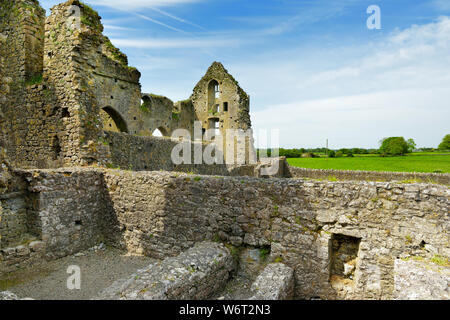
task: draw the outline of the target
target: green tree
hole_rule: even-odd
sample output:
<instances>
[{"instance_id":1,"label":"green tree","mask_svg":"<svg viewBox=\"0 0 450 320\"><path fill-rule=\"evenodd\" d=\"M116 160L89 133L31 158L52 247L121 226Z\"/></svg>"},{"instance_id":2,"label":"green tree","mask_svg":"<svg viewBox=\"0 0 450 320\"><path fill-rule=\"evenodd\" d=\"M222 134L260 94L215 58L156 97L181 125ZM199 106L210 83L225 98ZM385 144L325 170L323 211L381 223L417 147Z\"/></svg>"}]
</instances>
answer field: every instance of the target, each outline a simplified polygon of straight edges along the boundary
<instances>
[{"instance_id":1,"label":"green tree","mask_svg":"<svg viewBox=\"0 0 450 320\"><path fill-rule=\"evenodd\" d=\"M390 155L388 156L402 155L406 154L408 151L408 145L404 138L402 137L390 137L382 140L382 143L380 149L380 154L381 152L382 156L385 156Z\"/></svg>"},{"instance_id":2,"label":"green tree","mask_svg":"<svg viewBox=\"0 0 450 320\"><path fill-rule=\"evenodd\" d=\"M414 140L411 138L407 140L408 150L409 153L413 152L416 148L416 144Z\"/></svg>"},{"instance_id":3,"label":"green tree","mask_svg":"<svg viewBox=\"0 0 450 320\"><path fill-rule=\"evenodd\" d=\"M447 134L443 139L441 143L439 144L438 149L441 150L450 150L450 134Z\"/></svg>"}]
</instances>

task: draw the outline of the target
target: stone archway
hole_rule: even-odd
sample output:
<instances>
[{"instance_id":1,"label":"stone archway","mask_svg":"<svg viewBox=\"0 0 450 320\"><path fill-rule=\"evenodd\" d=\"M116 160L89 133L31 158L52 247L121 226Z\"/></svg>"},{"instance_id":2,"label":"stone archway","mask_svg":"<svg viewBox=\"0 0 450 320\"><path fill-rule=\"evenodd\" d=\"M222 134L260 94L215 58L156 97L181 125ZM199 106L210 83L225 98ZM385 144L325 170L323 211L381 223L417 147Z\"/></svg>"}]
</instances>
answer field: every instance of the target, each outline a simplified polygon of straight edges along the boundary
<instances>
[{"instance_id":1,"label":"stone archway","mask_svg":"<svg viewBox=\"0 0 450 320\"><path fill-rule=\"evenodd\" d=\"M165 128L161 127L159 127L153 131L152 136L159 137L166 137L168 136L168 132Z\"/></svg>"},{"instance_id":2,"label":"stone archway","mask_svg":"<svg viewBox=\"0 0 450 320\"><path fill-rule=\"evenodd\" d=\"M116 110L109 106L102 108L101 112L101 116L103 124L104 130L118 132L122 132L129 133L128 128L126 123L122 116Z\"/></svg>"}]
</instances>

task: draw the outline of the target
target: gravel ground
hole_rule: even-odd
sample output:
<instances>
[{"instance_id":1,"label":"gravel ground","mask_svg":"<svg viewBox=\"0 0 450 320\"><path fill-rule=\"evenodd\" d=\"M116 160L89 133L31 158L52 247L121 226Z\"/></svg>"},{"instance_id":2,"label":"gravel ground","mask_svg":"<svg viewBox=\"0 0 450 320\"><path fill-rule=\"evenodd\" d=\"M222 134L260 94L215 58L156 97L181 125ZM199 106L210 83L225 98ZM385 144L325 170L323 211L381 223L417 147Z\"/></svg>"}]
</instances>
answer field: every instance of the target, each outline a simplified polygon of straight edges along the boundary
<instances>
[{"instance_id":1,"label":"gravel ground","mask_svg":"<svg viewBox=\"0 0 450 320\"><path fill-rule=\"evenodd\" d=\"M253 282L253 280L245 277L239 276L235 276L229 281L223 291L218 293L219 294L214 295L213 300L247 300L254 295L253 294L250 289Z\"/></svg>"},{"instance_id":2,"label":"gravel ground","mask_svg":"<svg viewBox=\"0 0 450 320\"><path fill-rule=\"evenodd\" d=\"M125 251L109 248L105 250L88 250L74 256L69 256L58 260L45 263L40 266L22 270L9 275L8 278L0 279L3 288L14 293L20 298L31 298L41 300L86 300L92 298L101 290L109 286L118 279L123 278L156 261L157 260L148 257L127 255ZM67 268L72 265L79 266L81 271L81 290L71 290L67 289L67 279L71 274L67 274Z\"/></svg>"}]
</instances>

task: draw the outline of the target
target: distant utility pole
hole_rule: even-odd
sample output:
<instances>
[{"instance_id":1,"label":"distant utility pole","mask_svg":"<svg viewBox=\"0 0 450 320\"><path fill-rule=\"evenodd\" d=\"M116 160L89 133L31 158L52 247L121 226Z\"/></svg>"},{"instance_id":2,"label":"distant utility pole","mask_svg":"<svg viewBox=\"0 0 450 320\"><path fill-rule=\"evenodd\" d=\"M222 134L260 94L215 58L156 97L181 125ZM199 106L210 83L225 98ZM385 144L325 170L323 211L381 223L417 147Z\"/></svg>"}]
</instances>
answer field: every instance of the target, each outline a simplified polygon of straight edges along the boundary
<instances>
[{"instance_id":1,"label":"distant utility pole","mask_svg":"<svg viewBox=\"0 0 450 320\"><path fill-rule=\"evenodd\" d=\"M326 156L328 156L328 139L326 139Z\"/></svg>"}]
</instances>

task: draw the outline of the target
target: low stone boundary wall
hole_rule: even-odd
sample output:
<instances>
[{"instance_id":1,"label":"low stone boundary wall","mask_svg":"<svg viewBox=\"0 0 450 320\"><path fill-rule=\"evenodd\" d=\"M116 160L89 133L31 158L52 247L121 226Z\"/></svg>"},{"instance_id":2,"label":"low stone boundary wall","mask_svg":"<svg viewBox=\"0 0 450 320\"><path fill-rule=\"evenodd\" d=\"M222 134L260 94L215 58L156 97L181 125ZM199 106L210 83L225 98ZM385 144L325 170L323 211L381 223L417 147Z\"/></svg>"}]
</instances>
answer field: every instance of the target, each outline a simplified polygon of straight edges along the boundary
<instances>
[{"instance_id":1,"label":"low stone boundary wall","mask_svg":"<svg viewBox=\"0 0 450 320\"><path fill-rule=\"evenodd\" d=\"M127 279L118 280L110 287L100 292L97 299L102 300L181 300L200 300L209 298L223 287L229 279L231 271L234 269L234 261L228 249L222 244L210 242L203 242L175 257L167 258L161 262L150 265L146 268L138 271Z\"/></svg>"},{"instance_id":2,"label":"low stone boundary wall","mask_svg":"<svg viewBox=\"0 0 450 320\"><path fill-rule=\"evenodd\" d=\"M290 178L328 179L366 181L407 181L428 183L450 185L450 174L426 173L391 172L362 171L342 170L333 170L311 169L294 167L286 164L286 173L285 177Z\"/></svg>"},{"instance_id":3,"label":"low stone boundary wall","mask_svg":"<svg viewBox=\"0 0 450 320\"><path fill-rule=\"evenodd\" d=\"M450 300L450 291L449 287L450 281L450 267L445 267L434 264L418 261L411 260L405 261L397 258L394 265L394 293L393 298L399 300Z\"/></svg>"},{"instance_id":4,"label":"low stone boundary wall","mask_svg":"<svg viewBox=\"0 0 450 320\"><path fill-rule=\"evenodd\" d=\"M293 298L294 294L294 270L291 268L281 263L273 263L268 265L258 277L252 285L251 289L254 295L250 300L289 300Z\"/></svg>"}]
</instances>

